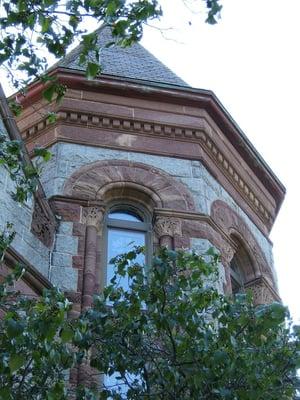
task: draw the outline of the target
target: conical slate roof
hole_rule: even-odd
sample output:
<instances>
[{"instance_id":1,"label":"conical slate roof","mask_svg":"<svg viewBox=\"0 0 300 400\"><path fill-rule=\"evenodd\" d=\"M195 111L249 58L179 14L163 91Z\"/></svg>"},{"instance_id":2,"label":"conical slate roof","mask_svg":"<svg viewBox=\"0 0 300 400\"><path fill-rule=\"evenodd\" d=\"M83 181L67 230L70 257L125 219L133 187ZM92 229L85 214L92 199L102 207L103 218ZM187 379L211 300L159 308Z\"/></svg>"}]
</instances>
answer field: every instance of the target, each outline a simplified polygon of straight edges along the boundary
<instances>
[{"instance_id":1,"label":"conical slate roof","mask_svg":"<svg viewBox=\"0 0 300 400\"><path fill-rule=\"evenodd\" d=\"M104 74L127 78L181 86L187 86L189 85L180 78L142 46L141 44L137 43L129 47L125 48L117 46L106 48L104 46L113 40L109 26L98 29L98 44L101 49L101 60L102 74ZM79 45L56 64L55 66L81 71L85 71L85 66L79 64L79 57L81 50L81 45Z\"/></svg>"}]
</instances>

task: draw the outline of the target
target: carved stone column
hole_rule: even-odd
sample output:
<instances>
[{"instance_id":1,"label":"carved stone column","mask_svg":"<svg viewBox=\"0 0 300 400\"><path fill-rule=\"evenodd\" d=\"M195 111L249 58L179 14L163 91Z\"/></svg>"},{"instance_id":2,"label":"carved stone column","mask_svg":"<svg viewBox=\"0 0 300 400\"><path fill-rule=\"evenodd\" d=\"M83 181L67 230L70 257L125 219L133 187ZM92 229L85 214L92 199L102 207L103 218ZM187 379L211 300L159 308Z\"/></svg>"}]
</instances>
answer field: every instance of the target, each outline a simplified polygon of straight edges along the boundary
<instances>
[{"instance_id":1,"label":"carved stone column","mask_svg":"<svg viewBox=\"0 0 300 400\"><path fill-rule=\"evenodd\" d=\"M103 207L94 206L85 208L83 214L83 221L86 225L85 257L84 262L83 280L82 301L82 311L90 307L92 303L92 298L94 293L95 285L95 281L97 258L97 244L98 246L97 234L100 229L101 223L103 219L104 209Z\"/></svg>"},{"instance_id":2,"label":"carved stone column","mask_svg":"<svg viewBox=\"0 0 300 400\"><path fill-rule=\"evenodd\" d=\"M226 243L220 248L221 256L221 262L224 268L225 272L225 281L223 287L225 295L226 294L231 294L232 292L231 274L230 267L230 263L233 257L235 250L231 245Z\"/></svg>"},{"instance_id":3,"label":"carved stone column","mask_svg":"<svg viewBox=\"0 0 300 400\"><path fill-rule=\"evenodd\" d=\"M225 276L225 281L223 284L223 286L224 294L228 295L232 294L232 284L231 279L230 264L222 262L223 268L224 266Z\"/></svg>"},{"instance_id":4,"label":"carved stone column","mask_svg":"<svg viewBox=\"0 0 300 400\"><path fill-rule=\"evenodd\" d=\"M104 213L104 208L98 206L84 207L82 220L86 225L85 249L84 266L83 277L82 296L81 309L83 311L91 307L96 285L96 278L97 262L99 258L98 252L99 240L98 232L100 231ZM90 353L82 361L82 362L78 369L78 373L77 377L78 383L90 387L95 386L94 377L96 376L96 372L90 365ZM74 371L74 377L76 372Z\"/></svg>"},{"instance_id":5,"label":"carved stone column","mask_svg":"<svg viewBox=\"0 0 300 400\"><path fill-rule=\"evenodd\" d=\"M181 220L179 219L174 218L170 217L157 217L156 221L155 222L154 229L159 239L159 244L162 248L164 246L170 249L174 249L174 236L177 235L182 236L181 224Z\"/></svg>"},{"instance_id":6,"label":"carved stone column","mask_svg":"<svg viewBox=\"0 0 300 400\"><path fill-rule=\"evenodd\" d=\"M102 246L102 233L103 229L100 229L97 236L97 242L96 261L96 265L97 265L95 273L95 279L94 294L100 294L101 290L103 287L103 268L100 268L101 264L103 267L103 255L101 250Z\"/></svg>"},{"instance_id":7,"label":"carved stone column","mask_svg":"<svg viewBox=\"0 0 300 400\"><path fill-rule=\"evenodd\" d=\"M81 310L81 294L80 292L70 291L66 291L65 294L69 301L72 302L72 307L70 311L68 313L68 318L71 319L77 318L80 314Z\"/></svg>"}]
</instances>

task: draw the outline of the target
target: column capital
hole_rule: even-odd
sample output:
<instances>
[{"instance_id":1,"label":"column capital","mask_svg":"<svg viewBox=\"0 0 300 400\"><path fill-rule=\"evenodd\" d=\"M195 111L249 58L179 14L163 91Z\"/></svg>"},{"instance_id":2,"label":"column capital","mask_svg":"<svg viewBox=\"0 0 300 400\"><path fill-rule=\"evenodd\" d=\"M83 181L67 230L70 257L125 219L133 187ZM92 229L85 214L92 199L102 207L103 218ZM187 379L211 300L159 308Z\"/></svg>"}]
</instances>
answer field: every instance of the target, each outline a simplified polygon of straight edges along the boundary
<instances>
[{"instance_id":1,"label":"column capital","mask_svg":"<svg viewBox=\"0 0 300 400\"><path fill-rule=\"evenodd\" d=\"M182 231L181 220L177 218L167 217L162 217L160 216L155 219L154 229L158 237L168 236L173 238L175 235L182 236Z\"/></svg>"},{"instance_id":2,"label":"column capital","mask_svg":"<svg viewBox=\"0 0 300 400\"><path fill-rule=\"evenodd\" d=\"M92 205L94 206L90 206L83 208L82 221L87 226L93 226L99 231L103 220L104 212L105 211L103 206L102 206Z\"/></svg>"}]
</instances>

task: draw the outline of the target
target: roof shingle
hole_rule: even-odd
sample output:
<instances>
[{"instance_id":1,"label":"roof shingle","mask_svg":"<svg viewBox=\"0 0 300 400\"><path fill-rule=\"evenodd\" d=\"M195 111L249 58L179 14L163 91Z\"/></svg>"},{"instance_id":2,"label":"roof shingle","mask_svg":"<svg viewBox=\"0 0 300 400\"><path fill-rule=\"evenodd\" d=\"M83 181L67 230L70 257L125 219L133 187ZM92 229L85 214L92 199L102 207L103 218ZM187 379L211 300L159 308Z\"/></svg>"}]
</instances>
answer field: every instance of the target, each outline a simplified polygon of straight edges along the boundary
<instances>
[{"instance_id":1,"label":"roof shingle","mask_svg":"<svg viewBox=\"0 0 300 400\"><path fill-rule=\"evenodd\" d=\"M98 44L101 51L101 57L100 61L102 69L102 74L111 75L120 77L169 84L188 87L189 85L180 78L141 45L142 44L136 43L129 47L125 48L116 45L108 48L104 47L105 45L113 40L110 27L104 27L97 30L98 34ZM85 71L85 66L79 63L79 57L82 45L79 45L56 64L56 66L81 71Z\"/></svg>"}]
</instances>

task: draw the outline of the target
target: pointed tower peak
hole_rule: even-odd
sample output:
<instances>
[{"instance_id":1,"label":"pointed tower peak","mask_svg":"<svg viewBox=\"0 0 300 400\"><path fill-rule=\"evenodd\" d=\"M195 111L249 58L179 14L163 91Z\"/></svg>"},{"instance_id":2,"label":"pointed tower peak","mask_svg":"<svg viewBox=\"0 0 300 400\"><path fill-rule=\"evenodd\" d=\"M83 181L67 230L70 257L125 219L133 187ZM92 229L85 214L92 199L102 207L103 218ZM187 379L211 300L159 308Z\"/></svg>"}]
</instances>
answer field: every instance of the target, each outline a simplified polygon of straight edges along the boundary
<instances>
[{"instance_id":1,"label":"pointed tower peak","mask_svg":"<svg viewBox=\"0 0 300 400\"><path fill-rule=\"evenodd\" d=\"M165 84L169 84L184 87L190 86L179 77L140 44L136 43L129 47L124 48L118 45L114 45L110 47L104 47L115 39L111 35L111 30L108 26L97 29L98 41L99 48L101 49L100 56L100 61L102 69L102 74L125 78L133 79ZM82 45L79 45L58 62L55 66L79 71L85 71L85 65L80 64L79 59Z\"/></svg>"}]
</instances>

